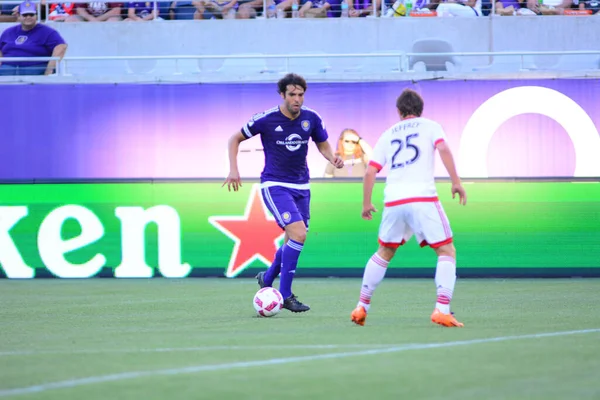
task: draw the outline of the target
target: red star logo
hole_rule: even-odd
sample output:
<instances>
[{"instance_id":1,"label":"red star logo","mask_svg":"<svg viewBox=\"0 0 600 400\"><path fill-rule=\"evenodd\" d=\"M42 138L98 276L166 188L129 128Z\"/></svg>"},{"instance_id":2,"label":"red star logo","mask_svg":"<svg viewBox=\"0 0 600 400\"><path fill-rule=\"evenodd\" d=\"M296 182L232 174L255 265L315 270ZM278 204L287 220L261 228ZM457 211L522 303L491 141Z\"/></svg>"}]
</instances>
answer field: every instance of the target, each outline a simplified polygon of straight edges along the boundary
<instances>
[{"instance_id":1,"label":"red star logo","mask_svg":"<svg viewBox=\"0 0 600 400\"><path fill-rule=\"evenodd\" d=\"M257 259L270 266L279 243L285 234L275 221L264 204L258 185L254 184L252 188L243 216L212 216L208 219L211 224L234 241L234 248L226 272L226 277L234 277L241 273L247 266Z\"/></svg>"}]
</instances>

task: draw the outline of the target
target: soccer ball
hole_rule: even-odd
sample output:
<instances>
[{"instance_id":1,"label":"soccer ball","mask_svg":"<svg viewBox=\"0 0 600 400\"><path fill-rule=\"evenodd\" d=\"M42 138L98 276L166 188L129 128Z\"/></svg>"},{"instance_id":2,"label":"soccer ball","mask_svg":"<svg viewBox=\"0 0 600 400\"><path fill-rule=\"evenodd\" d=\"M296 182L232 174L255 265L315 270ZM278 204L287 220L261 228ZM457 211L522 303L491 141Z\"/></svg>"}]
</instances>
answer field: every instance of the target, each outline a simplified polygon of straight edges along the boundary
<instances>
[{"instance_id":1,"label":"soccer ball","mask_svg":"<svg viewBox=\"0 0 600 400\"><path fill-rule=\"evenodd\" d=\"M265 317L269 317L273 316L277 314L281 311L283 303L283 299L281 293L277 289L270 287L266 287L259 290L255 295L253 300L253 304L255 309L259 316Z\"/></svg>"}]
</instances>

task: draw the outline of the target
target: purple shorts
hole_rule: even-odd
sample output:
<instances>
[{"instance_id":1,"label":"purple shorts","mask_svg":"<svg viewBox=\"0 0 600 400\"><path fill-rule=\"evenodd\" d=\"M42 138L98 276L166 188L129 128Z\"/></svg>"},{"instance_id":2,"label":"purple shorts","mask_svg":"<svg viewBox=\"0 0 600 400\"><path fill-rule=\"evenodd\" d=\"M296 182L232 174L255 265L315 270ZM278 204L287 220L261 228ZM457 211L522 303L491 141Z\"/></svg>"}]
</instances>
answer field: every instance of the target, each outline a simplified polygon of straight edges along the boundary
<instances>
[{"instance_id":1,"label":"purple shorts","mask_svg":"<svg viewBox=\"0 0 600 400\"><path fill-rule=\"evenodd\" d=\"M279 226L283 229L285 226L298 221L303 221L308 230L310 215L310 190L302 190L294 189L278 186L273 186L266 188L262 188L261 191L265 204L271 213L275 218Z\"/></svg>"}]
</instances>

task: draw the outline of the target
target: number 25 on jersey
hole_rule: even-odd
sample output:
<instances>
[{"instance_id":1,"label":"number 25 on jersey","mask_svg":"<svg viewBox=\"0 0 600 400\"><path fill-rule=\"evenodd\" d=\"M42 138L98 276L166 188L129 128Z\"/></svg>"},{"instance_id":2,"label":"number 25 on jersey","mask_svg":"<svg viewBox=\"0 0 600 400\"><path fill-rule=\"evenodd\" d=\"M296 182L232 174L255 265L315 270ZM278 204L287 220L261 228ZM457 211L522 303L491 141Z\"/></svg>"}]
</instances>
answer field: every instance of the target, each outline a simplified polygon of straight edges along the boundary
<instances>
[{"instance_id":1,"label":"number 25 on jersey","mask_svg":"<svg viewBox=\"0 0 600 400\"><path fill-rule=\"evenodd\" d=\"M420 135L418 133L414 133L406 136L405 141L401 139L395 139L391 141L392 147L397 147L392 157L391 164L391 169L403 168L414 163L418 160L420 153L419 148L413 143L410 142L415 139ZM412 156L411 158L407 159L408 156ZM406 154L408 150L410 153ZM399 161L399 159L403 160L405 161Z\"/></svg>"}]
</instances>

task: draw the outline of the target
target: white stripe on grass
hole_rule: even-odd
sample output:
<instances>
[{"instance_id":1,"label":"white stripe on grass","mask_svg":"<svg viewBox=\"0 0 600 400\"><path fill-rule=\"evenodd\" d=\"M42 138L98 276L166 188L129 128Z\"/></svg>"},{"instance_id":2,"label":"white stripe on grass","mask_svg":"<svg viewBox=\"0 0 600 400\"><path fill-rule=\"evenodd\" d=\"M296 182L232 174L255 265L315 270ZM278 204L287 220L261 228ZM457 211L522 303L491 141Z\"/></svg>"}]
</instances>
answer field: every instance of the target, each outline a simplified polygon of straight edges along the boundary
<instances>
[{"instance_id":1,"label":"white stripe on grass","mask_svg":"<svg viewBox=\"0 0 600 400\"><path fill-rule=\"evenodd\" d=\"M339 344L291 345L281 344L279 345L220 345L208 346L186 347L162 348L135 348L113 349L66 349L44 350L0 350L0 357L5 356L53 355L98 354L127 353L158 353L181 352L190 352L240 350L274 350L281 349L285 350L324 349L338 349L359 348L363 349L389 347L398 345L392 344Z\"/></svg>"},{"instance_id":2,"label":"white stripe on grass","mask_svg":"<svg viewBox=\"0 0 600 400\"><path fill-rule=\"evenodd\" d=\"M591 329L507 336L440 343L418 344L409 344L398 346L375 349L357 351L282 358L208 365L202 365L178 368L162 369L150 371L135 371L106 375L93 376L84 378L72 379L25 387L0 390L0 397L38 393L51 390L72 388L87 385L158 376L168 376L184 374L219 371L246 368L287 364L332 359L394 353L412 350L420 350L449 347L466 346L479 344L529 339L537 339L580 334L599 333L600 328Z\"/></svg>"}]
</instances>

